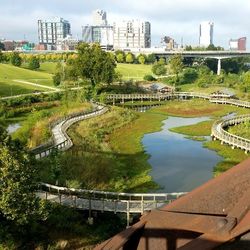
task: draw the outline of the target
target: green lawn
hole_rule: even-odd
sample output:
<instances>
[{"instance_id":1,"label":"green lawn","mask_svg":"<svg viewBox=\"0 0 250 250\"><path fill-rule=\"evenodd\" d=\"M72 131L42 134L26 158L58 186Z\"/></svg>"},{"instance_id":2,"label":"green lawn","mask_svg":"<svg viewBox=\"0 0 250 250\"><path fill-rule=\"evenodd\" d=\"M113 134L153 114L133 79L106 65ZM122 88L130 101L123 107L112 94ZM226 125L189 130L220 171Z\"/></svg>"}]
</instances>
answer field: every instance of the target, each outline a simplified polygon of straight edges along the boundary
<instances>
[{"instance_id":1,"label":"green lawn","mask_svg":"<svg viewBox=\"0 0 250 250\"><path fill-rule=\"evenodd\" d=\"M0 95L1 97L6 96L22 94L31 93L35 91L44 91L49 89L29 85L24 83L18 83L13 80L21 80L33 83L35 83L47 86L53 86L52 75L44 72L34 71L23 68L17 67L7 64L0 64Z\"/></svg>"},{"instance_id":2,"label":"green lawn","mask_svg":"<svg viewBox=\"0 0 250 250\"><path fill-rule=\"evenodd\" d=\"M9 83L3 82L0 79L0 97L16 95L23 94L27 94L32 93L36 91L44 91L47 89L36 87L31 86L27 85L24 85L20 83L18 83L11 81Z\"/></svg>"},{"instance_id":3,"label":"green lawn","mask_svg":"<svg viewBox=\"0 0 250 250\"><path fill-rule=\"evenodd\" d=\"M0 64L0 77L1 81L3 78L6 82L10 79L28 80L31 79L49 79L51 78L51 74L46 73L37 71L34 71L18 67L13 66L8 64Z\"/></svg>"},{"instance_id":4,"label":"green lawn","mask_svg":"<svg viewBox=\"0 0 250 250\"><path fill-rule=\"evenodd\" d=\"M127 79L142 80L145 75L148 74L152 74L151 70L152 66L152 65L131 64L125 64L119 63L121 64L117 64L117 66L116 71L121 73L123 77L123 79Z\"/></svg>"},{"instance_id":5,"label":"green lawn","mask_svg":"<svg viewBox=\"0 0 250 250\"><path fill-rule=\"evenodd\" d=\"M45 72L50 74L54 74L55 72L57 63L53 62L42 62L44 63L40 63L40 67L39 71L41 72Z\"/></svg>"},{"instance_id":6,"label":"green lawn","mask_svg":"<svg viewBox=\"0 0 250 250\"><path fill-rule=\"evenodd\" d=\"M232 92L236 94L235 95L241 99L249 100L249 95L248 93L244 93L242 92L238 89L228 88L224 86L213 85L209 86L206 88L202 88L198 86L199 85L192 83L194 84L184 84L180 86L180 91L196 92L200 92L209 94L218 91L222 91L225 89L227 89Z\"/></svg>"},{"instance_id":7,"label":"green lawn","mask_svg":"<svg viewBox=\"0 0 250 250\"><path fill-rule=\"evenodd\" d=\"M122 63L118 63L117 66L116 71L120 72L122 75L124 79L129 79L142 80L145 74L152 74L151 70L152 66L152 65L131 64ZM54 74L55 72L57 62L45 62L44 63L40 63L40 67L39 71L51 74Z\"/></svg>"}]
</instances>

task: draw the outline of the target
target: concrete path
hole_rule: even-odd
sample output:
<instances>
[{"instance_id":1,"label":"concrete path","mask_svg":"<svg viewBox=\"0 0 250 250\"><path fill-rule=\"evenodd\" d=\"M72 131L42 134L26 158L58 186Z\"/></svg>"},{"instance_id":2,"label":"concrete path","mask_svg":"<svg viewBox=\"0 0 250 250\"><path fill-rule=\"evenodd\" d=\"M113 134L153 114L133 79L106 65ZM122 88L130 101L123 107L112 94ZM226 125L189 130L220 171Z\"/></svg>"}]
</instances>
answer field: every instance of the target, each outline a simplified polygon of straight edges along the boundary
<instances>
[{"instance_id":1,"label":"concrete path","mask_svg":"<svg viewBox=\"0 0 250 250\"><path fill-rule=\"evenodd\" d=\"M21 83L28 85L34 86L37 87L44 88L56 91L59 90L58 88L44 85L30 82L22 80L13 80L14 82Z\"/></svg>"}]
</instances>

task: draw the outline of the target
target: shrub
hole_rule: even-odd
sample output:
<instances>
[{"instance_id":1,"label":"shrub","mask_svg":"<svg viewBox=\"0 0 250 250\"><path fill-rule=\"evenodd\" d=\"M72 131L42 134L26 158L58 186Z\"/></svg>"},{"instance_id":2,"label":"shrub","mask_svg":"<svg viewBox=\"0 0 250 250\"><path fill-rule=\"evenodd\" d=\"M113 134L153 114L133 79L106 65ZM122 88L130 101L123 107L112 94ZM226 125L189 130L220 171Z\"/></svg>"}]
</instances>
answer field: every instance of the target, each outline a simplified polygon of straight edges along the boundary
<instances>
[{"instance_id":1,"label":"shrub","mask_svg":"<svg viewBox=\"0 0 250 250\"><path fill-rule=\"evenodd\" d=\"M14 52L13 52L11 56L11 59L10 60L12 65L19 67L21 66L22 62L22 60L19 54L20 53Z\"/></svg>"},{"instance_id":2,"label":"shrub","mask_svg":"<svg viewBox=\"0 0 250 250\"><path fill-rule=\"evenodd\" d=\"M145 75L143 79L146 81L154 81L157 79L155 78L151 75Z\"/></svg>"},{"instance_id":3,"label":"shrub","mask_svg":"<svg viewBox=\"0 0 250 250\"><path fill-rule=\"evenodd\" d=\"M30 60L29 65L28 67L30 68L28 69L35 70L40 68L40 62L38 58L34 56L32 56Z\"/></svg>"}]
</instances>

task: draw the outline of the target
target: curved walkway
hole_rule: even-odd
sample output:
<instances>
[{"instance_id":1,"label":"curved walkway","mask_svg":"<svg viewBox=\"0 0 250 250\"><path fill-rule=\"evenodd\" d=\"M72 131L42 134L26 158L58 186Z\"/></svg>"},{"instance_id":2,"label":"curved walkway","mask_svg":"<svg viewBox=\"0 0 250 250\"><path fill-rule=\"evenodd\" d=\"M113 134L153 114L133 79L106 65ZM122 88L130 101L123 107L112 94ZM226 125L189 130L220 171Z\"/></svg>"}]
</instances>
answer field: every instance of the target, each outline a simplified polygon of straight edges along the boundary
<instances>
[{"instance_id":1,"label":"curved walkway","mask_svg":"<svg viewBox=\"0 0 250 250\"><path fill-rule=\"evenodd\" d=\"M108 111L108 108L104 106L94 104L94 109L88 112L83 112L71 115L63 118L57 121L54 125L54 127L52 124L52 145L50 144L51 143L42 145L32 150L33 152L40 151L37 153L35 153L35 158L38 159L48 156L54 149L62 150L66 150L73 146L73 143L69 136L68 136L66 132L69 127L75 123L82 120L89 119L96 116L103 114ZM39 149L43 147L46 149L41 150Z\"/></svg>"},{"instance_id":2,"label":"curved walkway","mask_svg":"<svg viewBox=\"0 0 250 250\"><path fill-rule=\"evenodd\" d=\"M245 150L246 153L250 152L250 140L248 139L237 136L230 133L223 129L229 126L236 125L243 122L248 121L250 120L250 114L246 115L236 116L236 117L220 120L215 122L212 127L212 131L211 136L215 139L219 139L223 143L221 144L226 143L232 146L232 149L237 148Z\"/></svg>"}]
</instances>

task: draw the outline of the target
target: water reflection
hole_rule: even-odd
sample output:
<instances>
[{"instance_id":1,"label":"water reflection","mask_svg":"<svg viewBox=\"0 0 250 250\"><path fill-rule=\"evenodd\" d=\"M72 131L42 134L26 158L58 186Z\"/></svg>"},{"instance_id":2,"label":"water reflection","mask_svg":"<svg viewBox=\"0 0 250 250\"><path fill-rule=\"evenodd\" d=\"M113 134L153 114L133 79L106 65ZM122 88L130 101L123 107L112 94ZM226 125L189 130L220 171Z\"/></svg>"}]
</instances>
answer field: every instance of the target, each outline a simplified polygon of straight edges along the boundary
<instances>
[{"instance_id":1,"label":"water reflection","mask_svg":"<svg viewBox=\"0 0 250 250\"><path fill-rule=\"evenodd\" d=\"M22 126L18 123L13 123L15 124L9 124L7 128L7 130L8 134L12 134L13 133Z\"/></svg>"},{"instance_id":2,"label":"water reflection","mask_svg":"<svg viewBox=\"0 0 250 250\"><path fill-rule=\"evenodd\" d=\"M175 127L195 124L199 122L208 120L208 117L196 118L191 118L169 117L163 124L162 131L150 134L146 134L143 138L142 141L145 151L151 156L148 162L152 165L152 170L150 174L157 183L164 188L159 191L164 192L172 192L189 191L199 186L208 180L212 178L213 167L222 159L217 153L203 147L201 142L188 139L183 135L169 131L169 129Z\"/></svg>"}]
</instances>

